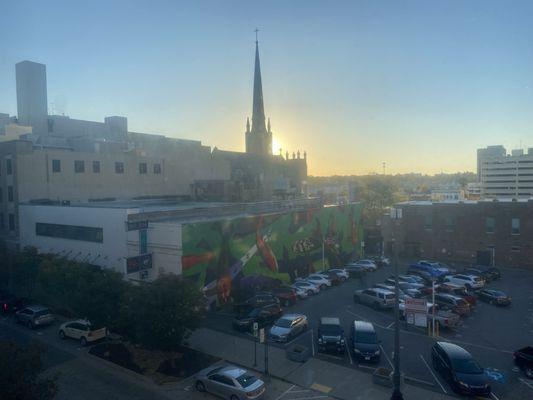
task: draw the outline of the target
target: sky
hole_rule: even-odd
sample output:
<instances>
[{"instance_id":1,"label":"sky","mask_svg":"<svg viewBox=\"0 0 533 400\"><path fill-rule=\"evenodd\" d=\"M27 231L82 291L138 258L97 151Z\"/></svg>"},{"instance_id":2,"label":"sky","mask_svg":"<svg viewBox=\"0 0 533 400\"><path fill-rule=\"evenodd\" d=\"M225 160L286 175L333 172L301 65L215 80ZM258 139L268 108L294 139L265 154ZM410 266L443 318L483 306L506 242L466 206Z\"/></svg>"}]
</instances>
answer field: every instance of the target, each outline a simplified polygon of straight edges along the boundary
<instances>
[{"instance_id":1,"label":"sky","mask_svg":"<svg viewBox=\"0 0 533 400\"><path fill-rule=\"evenodd\" d=\"M266 116L271 118L275 151L307 151L309 175L381 173L384 162L388 173L428 173L475 171L477 148L501 143L508 148L533 147L533 2L527 1L315 1L309 0L229 1L134 1L48 1L3 0L0 30L0 112L16 115L15 63L25 59L40 62L47 66L49 112L81 119L101 121L108 115L126 115L130 131L156 133L174 137L201 140L205 145L243 152L246 117L251 116L254 54L254 28L258 28Z\"/></svg>"}]
</instances>

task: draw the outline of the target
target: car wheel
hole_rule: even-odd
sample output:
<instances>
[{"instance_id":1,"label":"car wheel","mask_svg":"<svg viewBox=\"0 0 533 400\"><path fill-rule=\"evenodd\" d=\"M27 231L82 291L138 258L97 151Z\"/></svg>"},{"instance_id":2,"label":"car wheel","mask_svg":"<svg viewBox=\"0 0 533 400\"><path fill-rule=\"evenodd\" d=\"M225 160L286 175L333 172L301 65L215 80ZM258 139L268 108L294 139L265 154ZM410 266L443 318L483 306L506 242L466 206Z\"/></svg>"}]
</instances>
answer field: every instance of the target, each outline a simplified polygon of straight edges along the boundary
<instances>
[{"instance_id":1,"label":"car wheel","mask_svg":"<svg viewBox=\"0 0 533 400\"><path fill-rule=\"evenodd\" d=\"M202 381L197 381L195 385L197 391L201 392L205 392L206 390L205 386Z\"/></svg>"},{"instance_id":2,"label":"car wheel","mask_svg":"<svg viewBox=\"0 0 533 400\"><path fill-rule=\"evenodd\" d=\"M531 379L533 379L533 369L531 368L526 368L524 371L524 372L526 376L527 377Z\"/></svg>"},{"instance_id":3,"label":"car wheel","mask_svg":"<svg viewBox=\"0 0 533 400\"><path fill-rule=\"evenodd\" d=\"M346 281L346 277L342 277L340 278L341 282L345 282Z\"/></svg>"},{"instance_id":4,"label":"car wheel","mask_svg":"<svg viewBox=\"0 0 533 400\"><path fill-rule=\"evenodd\" d=\"M492 305L496 304L494 303L496 302L492 299L488 301L490 302L489 303Z\"/></svg>"},{"instance_id":5,"label":"car wheel","mask_svg":"<svg viewBox=\"0 0 533 400\"><path fill-rule=\"evenodd\" d=\"M65 339L66 338L65 334L63 330L60 330L59 332L59 336L61 339Z\"/></svg>"},{"instance_id":6,"label":"car wheel","mask_svg":"<svg viewBox=\"0 0 533 400\"><path fill-rule=\"evenodd\" d=\"M320 287L321 290L323 290L327 287L326 286L325 284L321 284Z\"/></svg>"},{"instance_id":7,"label":"car wheel","mask_svg":"<svg viewBox=\"0 0 533 400\"><path fill-rule=\"evenodd\" d=\"M81 346L84 347L85 347L87 343L87 339L85 337L81 337L80 342Z\"/></svg>"},{"instance_id":8,"label":"car wheel","mask_svg":"<svg viewBox=\"0 0 533 400\"><path fill-rule=\"evenodd\" d=\"M308 290L307 292L308 296L309 296L313 295L313 291L312 290Z\"/></svg>"}]
</instances>

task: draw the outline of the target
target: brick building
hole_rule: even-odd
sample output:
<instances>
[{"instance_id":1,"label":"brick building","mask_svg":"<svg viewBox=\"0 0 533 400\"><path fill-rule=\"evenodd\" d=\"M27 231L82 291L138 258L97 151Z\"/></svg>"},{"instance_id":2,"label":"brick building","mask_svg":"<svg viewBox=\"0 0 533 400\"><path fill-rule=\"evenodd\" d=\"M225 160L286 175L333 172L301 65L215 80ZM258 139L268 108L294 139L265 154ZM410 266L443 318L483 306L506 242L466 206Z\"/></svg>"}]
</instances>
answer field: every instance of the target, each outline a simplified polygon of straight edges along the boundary
<instances>
[{"instance_id":1,"label":"brick building","mask_svg":"<svg viewBox=\"0 0 533 400\"><path fill-rule=\"evenodd\" d=\"M494 260L494 265L501 266L533 268L533 200L510 200L465 201L433 203L426 201L398 203L395 207L402 209L402 218L396 225L386 215L382 222L382 233L387 249L391 249L392 238L394 233L400 242L400 253L407 258L418 259L432 259L459 264L481 264L490 265Z\"/></svg>"}]
</instances>

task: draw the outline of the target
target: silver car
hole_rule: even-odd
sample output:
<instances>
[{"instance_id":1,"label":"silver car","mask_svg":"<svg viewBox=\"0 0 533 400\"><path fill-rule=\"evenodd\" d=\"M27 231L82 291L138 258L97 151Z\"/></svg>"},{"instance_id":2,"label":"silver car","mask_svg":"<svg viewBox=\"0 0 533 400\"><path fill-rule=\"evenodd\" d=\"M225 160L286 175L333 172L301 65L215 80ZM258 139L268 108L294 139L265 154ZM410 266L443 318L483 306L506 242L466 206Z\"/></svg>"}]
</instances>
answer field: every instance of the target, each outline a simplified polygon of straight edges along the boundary
<instances>
[{"instance_id":1,"label":"silver car","mask_svg":"<svg viewBox=\"0 0 533 400\"><path fill-rule=\"evenodd\" d=\"M194 377L196 389L201 392L209 392L229 400L256 399L260 398L265 393L265 386L264 382L244 369L235 366L225 365L212 366L197 373Z\"/></svg>"},{"instance_id":2,"label":"silver car","mask_svg":"<svg viewBox=\"0 0 533 400\"><path fill-rule=\"evenodd\" d=\"M287 314L277 320L271 328L269 332L269 336L271 340L278 342L286 342L290 340L299 334L308 329L308 321L306 316L302 314Z\"/></svg>"},{"instance_id":3,"label":"silver car","mask_svg":"<svg viewBox=\"0 0 533 400\"><path fill-rule=\"evenodd\" d=\"M16 321L27 326L31 329L40 326L48 325L54 322L55 318L48 308L41 306L35 305L33 306L29 306L19 311L15 315Z\"/></svg>"}]
</instances>

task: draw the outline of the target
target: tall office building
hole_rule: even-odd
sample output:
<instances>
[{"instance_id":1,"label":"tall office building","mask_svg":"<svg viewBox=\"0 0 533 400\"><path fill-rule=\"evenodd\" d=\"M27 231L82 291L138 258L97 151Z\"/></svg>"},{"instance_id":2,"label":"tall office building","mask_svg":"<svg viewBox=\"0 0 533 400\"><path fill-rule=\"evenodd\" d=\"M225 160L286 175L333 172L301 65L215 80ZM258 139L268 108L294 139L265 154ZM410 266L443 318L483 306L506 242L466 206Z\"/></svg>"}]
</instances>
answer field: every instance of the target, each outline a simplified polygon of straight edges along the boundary
<instances>
[{"instance_id":1,"label":"tall office building","mask_svg":"<svg viewBox=\"0 0 533 400\"><path fill-rule=\"evenodd\" d=\"M18 120L19 124L33 127L33 133L45 133L47 130L47 120L48 116L47 103L46 65L29 61L23 61L16 64L16 76L17 106Z\"/></svg>"}]
</instances>

